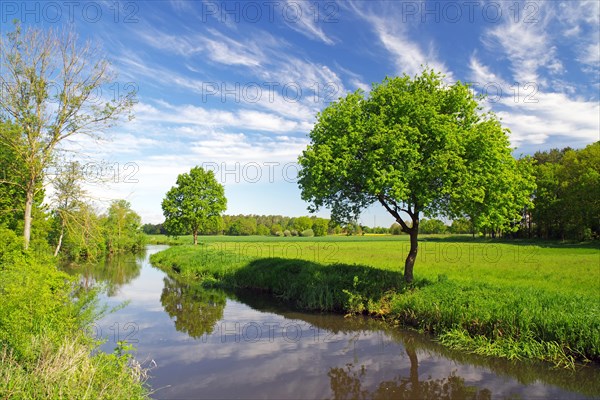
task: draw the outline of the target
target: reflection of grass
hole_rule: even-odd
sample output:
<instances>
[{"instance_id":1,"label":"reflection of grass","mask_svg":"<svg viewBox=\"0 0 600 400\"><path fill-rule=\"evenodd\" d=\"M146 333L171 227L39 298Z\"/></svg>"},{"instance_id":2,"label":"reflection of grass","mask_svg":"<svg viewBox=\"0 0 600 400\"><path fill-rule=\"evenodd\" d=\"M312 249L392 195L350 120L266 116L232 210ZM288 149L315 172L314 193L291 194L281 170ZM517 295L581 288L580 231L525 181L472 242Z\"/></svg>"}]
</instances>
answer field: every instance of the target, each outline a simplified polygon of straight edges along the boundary
<instances>
[{"instance_id":1,"label":"reflection of grass","mask_svg":"<svg viewBox=\"0 0 600 400\"><path fill-rule=\"evenodd\" d=\"M204 246L180 246L171 248L152 257L152 262L188 281L202 279L233 287L264 290L306 309L331 310L348 312L363 311L438 335L443 343L456 348L509 358L534 358L551 360L558 364L571 364L574 359L588 359L600 361L600 304L597 292L600 279L600 252L592 247L497 243L467 238L424 237L415 268L417 283L409 288L404 287L399 272L408 248L407 239L402 237L385 237L266 238L252 237L232 241L229 237L206 238Z\"/></svg>"}]
</instances>

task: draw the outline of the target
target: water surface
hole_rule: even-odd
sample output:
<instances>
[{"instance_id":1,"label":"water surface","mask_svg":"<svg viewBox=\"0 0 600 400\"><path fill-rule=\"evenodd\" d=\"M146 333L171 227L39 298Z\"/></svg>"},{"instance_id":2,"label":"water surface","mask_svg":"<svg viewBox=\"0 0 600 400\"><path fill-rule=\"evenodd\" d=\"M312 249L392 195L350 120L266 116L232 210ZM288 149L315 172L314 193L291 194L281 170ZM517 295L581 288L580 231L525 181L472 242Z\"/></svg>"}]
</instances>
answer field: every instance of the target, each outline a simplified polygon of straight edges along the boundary
<instances>
[{"instance_id":1,"label":"water surface","mask_svg":"<svg viewBox=\"0 0 600 400\"><path fill-rule=\"evenodd\" d=\"M556 369L541 363L519 363L450 351L423 335L388 327L369 318L348 318L338 315L297 312L266 297L245 292L230 294L215 290L202 290L180 285L149 264L148 256L167 247L150 245L144 256L120 258L91 268L70 270L83 273L82 281L89 285L103 282L107 288L101 300L112 307L127 302L125 307L105 317L94 326L96 334L106 339L102 349L111 353L119 340L127 341L137 348L135 356L145 367L152 367L149 382L157 399L255 399L417 399L569 399L598 398L600 394L600 369L593 367L581 368L575 372Z\"/></svg>"}]
</instances>

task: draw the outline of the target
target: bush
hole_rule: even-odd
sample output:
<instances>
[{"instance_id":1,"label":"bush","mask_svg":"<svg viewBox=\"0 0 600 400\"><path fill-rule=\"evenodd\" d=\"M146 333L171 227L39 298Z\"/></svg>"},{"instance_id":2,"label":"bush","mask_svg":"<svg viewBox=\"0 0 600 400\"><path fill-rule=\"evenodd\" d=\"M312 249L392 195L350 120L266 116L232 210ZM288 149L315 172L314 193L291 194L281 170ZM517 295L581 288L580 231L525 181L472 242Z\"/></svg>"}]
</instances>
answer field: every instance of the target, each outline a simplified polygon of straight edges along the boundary
<instances>
[{"instance_id":1,"label":"bush","mask_svg":"<svg viewBox=\"0 0 600 400\"><path fill-rule=\"evenodd\" d=\"M292 236L291 232L289 230L285 230L283 233L283 234L285 237L289 237Z\"/></svg>"},{"instance_id":2,"label":"bush","mask_svg":"<svg viewBox=\"0 0 600 400\"><path fill-rule=\"evenodd\" d=\"M311 229L307 229L303 231L302 231L300 235L303 237L314 237L315 235L313 230Z\"/></svg>"},{"instance_id":3,"label":"bush","mask_svg":"<svg viewBox=\"0 0 600 400\"><path fill-rule=\"evenodd\" d=\"M91 337L82 332L103 313L97 308L97 297L95 291L85 291L79 287L77 278L60 271L55 266L52 259L42 253L22 250L23 240L12 231L0 228L0 292L2 299L0 305L0 398L100 398L108 394L112 398L143 398L144 389L141 380L134 377L134 370L129 368L129 355L115 356L96 351L98 343Z\"/></svg>"}]
</instances>

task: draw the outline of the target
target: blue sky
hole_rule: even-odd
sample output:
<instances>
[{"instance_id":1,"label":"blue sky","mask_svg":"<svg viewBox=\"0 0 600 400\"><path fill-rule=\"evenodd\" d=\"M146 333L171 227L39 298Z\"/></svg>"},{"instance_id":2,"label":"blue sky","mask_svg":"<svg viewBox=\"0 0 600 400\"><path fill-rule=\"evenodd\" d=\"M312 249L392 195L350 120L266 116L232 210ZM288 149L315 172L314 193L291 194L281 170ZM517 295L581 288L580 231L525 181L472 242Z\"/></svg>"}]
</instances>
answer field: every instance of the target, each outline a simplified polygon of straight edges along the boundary
<instances>
[{"instance_id":1,"label":"blue sky","mask_svg":"<svg viewBox=\"0 0 600 400\"><path fill-rule=\"evenodd\" d=\"M472 82L476 91L489 94L483 106L495 111L509 129L516 156L557 147L582 147L599 139L600 123L600 10L598 1L451 1L447 2L377 1L275 1L221 2L209 1L3 2L0 8L3 31L15 17L26 25L71 26L84 38L91 38L101 45L119 77L102 95L136 89L139 101L135 108L135 120L112 129L109 142L96 143L82 136L69 144L92 170L113 178L110 185L90 185L89 189L99 200L100 208L116 197L128 199L145 222L162 222L161 200L179 175L197 164L214 170L219 181L225 185L229 213L307 215L306 204L302 202L295 178L297 157L308 143L308 136L318 111L347 92L368 88L386 76L419 73L423 64L445 73L448 81ZM364 224L389 226L394 220L375 206L362 214Z\"/></svg>"}]
</instances>

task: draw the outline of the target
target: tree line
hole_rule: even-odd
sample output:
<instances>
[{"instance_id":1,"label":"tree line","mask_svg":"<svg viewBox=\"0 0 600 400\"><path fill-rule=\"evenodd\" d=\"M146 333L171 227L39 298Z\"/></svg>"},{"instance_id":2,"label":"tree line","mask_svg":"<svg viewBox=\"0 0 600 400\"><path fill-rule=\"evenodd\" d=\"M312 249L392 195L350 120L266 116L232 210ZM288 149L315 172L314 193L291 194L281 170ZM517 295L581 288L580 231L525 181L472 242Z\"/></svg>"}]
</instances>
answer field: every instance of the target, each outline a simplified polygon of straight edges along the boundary
<instances>
[{"instance_id":1,"label":"tree line","mask_svg":"<svg viewBox=\"0 0 600 400\"><path fill-rule=\"evenodd\" d=\"M537 187L533 194L533 208L524 210L522 222L520 228L519 235L526 237L536 237L546 239L556 239L587 240L600 238L600 140L581 149L567 148L536 152L533 157L536 162L533 173Z\"/></svg>"},{"instance_id":2,"label":"tree line","mask_svg":"<svg viewBox=\"0 0 600 400\"><path fill-rule=\"evenodd\" d=\"M249 214L229 215L225 214L221 216L216 225L205 230L201 234L213 235L248 236L252 235L267 236L302 236L303 231L308 236L347 235L380 234L400 235L405 234L398 223L393 223L390 227L378 226L372 227L356 223L340 224L330 219L311 216L292 217L280 215L265 215ZM450 226L438 219L432 219L423 219L420 226L420 232L426 234L472 234L472 224L465 217L452 221ZM147 223L142 226L143 233L151 235L169 234L163 223ZM191 231L186 231L186 235L192 235Z\"/></svg>"}]
</instances>

